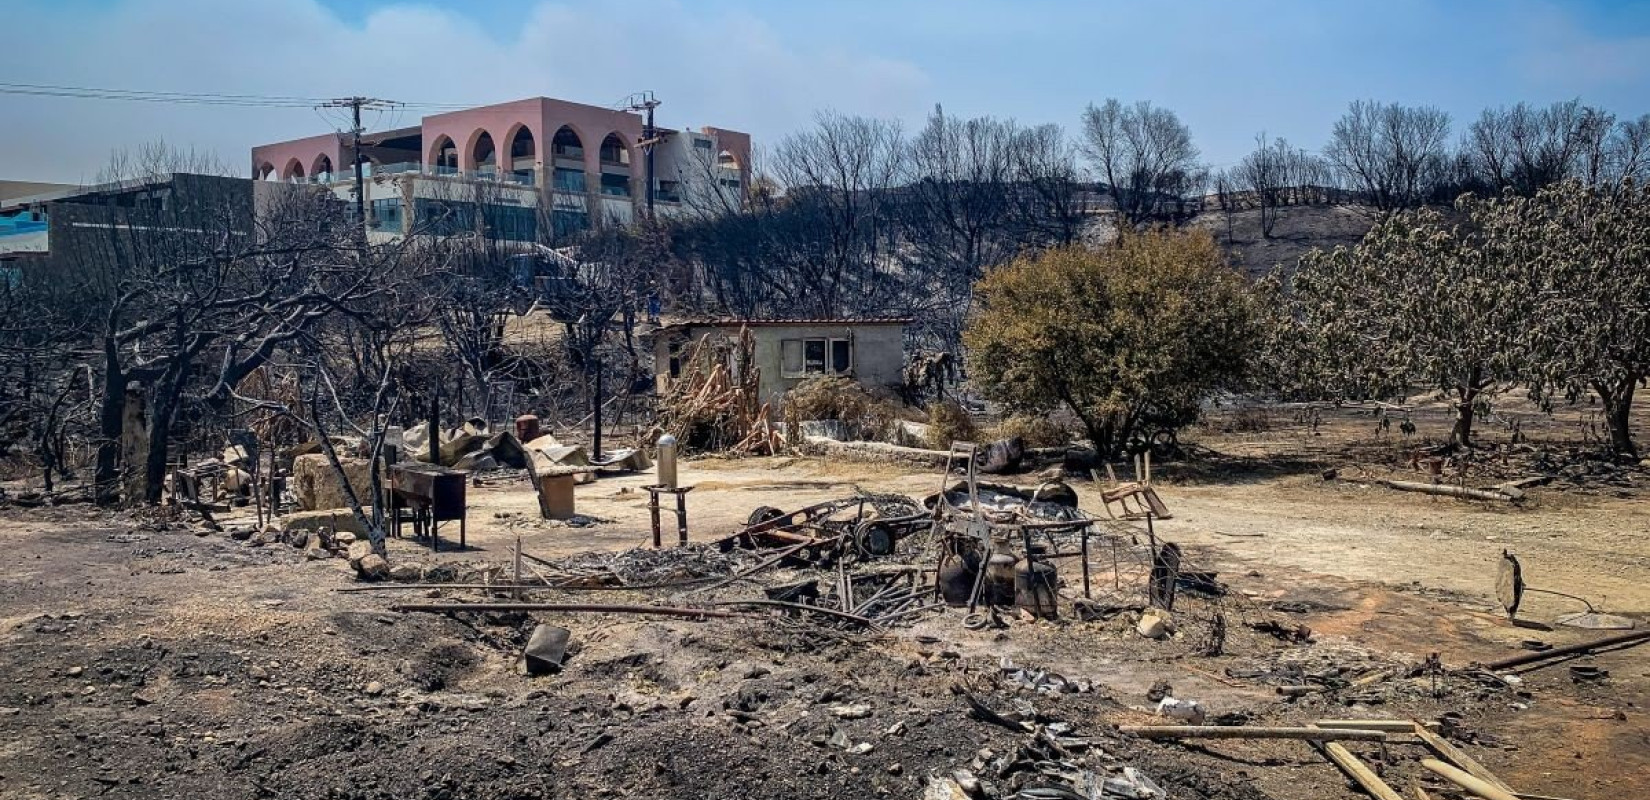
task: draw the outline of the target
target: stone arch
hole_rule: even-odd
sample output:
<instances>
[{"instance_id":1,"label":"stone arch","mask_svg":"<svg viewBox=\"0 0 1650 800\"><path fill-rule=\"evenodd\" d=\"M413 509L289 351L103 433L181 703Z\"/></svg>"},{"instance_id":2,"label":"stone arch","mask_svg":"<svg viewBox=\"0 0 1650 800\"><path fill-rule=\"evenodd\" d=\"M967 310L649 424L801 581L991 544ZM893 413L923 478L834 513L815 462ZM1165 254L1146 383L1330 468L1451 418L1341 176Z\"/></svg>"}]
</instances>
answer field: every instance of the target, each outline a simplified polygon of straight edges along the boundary
<instances>
[{"instance_id":1,"label":"stone arch","mask_svg":"<svg viewBox=\"0 0 1650 800\"><path fill-rule=\"evenodd\" d=\"M275 172L274 165L267 161L259 163L255 169L255 179L262 180L271 180Z\"/></svg>"},{"instance_id":2,"label":"stone arch","mask_svg":"<svg viewBox=\"0 0 1650 800\"><path fill-rule=\"evenodd\" d=\"M472 172L481 167L491 165L496 167L499 162L496 139L486 129L478 128L470 136L462 155L462 164L466 172Z\"/></svg>"},{"instance_id":3,"label":"stone arch","mask_svg":"<svg viewBox=\"0 0 1650 800\"><path fill-rule=\"evenodd\" d=\"M315 158L310 167L309 174L313 177L320 179L324 176L329 178L337 171L329 154L322 153Z\"/></svg>"},{"instance_id":4,"label":"stone arch","mask_svg":"<svg viewBox=\"0 0 1650 800\"><path fill-rule=\"evenodd\" d=\"M583 161L584 155L585 137L576 127L570 124L563 124L557 128L551 139L550 145L552 158L562 158Z\"/></svg>"},{"instance_id":5,"label":"stone arch","mask_svg":"<svg viewBox=\"0 0 1650 800\"><path fill-rule=\"evenodd\" d=\"M620 133L615 131L609 133L602 139L600 147L600 162L605 165L612 165L616 164L628 166L631 162L632 150L631 146Z\"/></svg>"},{"instance_id":6,"label":"stone arch","mask_svg":"<svg viewBox=\"0 0 1650 800\"><path fill-rule=\"evenodd\" d=\"M531 127L524 123L517 123L506 134L503 140L502 145L508 153L509 162L513 167L516 160L530 158L536 160L540 157L538 140Z\"/></svg>"},{"instance_id":7,"label":"stone arch","mask_svg":"<svg viewBox=\"0 0 1650 800\"><path fill-rule=\"evenodd\" d=\"M427 160L433 172L438 173L449 170L455 172L460 168L459 152L450 136L441 135L436 137L431 146Z\"/></svg>"},{"instance_id":8,"label":"stone arch","mask_svg":"<svg viewBox=\"0 0 1650 800\"><path fill-rule=\"evenodd\" d=\"M282 181L302 182L305 176L304 166L298 158L292 156L288 161L281 174Z\"/></svg>"}]
</instances>

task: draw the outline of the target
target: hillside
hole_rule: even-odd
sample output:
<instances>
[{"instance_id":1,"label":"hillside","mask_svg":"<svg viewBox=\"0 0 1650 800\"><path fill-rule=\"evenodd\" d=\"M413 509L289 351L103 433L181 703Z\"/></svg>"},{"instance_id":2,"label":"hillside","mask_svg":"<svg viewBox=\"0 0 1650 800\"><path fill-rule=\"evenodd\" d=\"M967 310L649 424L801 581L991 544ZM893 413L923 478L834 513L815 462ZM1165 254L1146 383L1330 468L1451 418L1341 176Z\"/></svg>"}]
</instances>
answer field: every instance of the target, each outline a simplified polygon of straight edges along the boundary
<instances>
[{"instance_id":1,"label":"hillside","mask_svg":"<svg viewBox=\"0 0 1650 800\"><path fill-rule=\"evenodd\" d=\"M1262 276L1278 264L1292 265L1303 255L1315 248L1329 249L1358 242L1373 224L1373 217L1366 208L1346 206L1305 206L1282 208L1271 239L1261 237L1259 210L1246 210L1232 213L1229 239L1227 215L1217 210L1206 211L1194 218L1190 224L1210 231L1230 251L1233 264L1251 276Z\"/></svg>"}]
</instances>

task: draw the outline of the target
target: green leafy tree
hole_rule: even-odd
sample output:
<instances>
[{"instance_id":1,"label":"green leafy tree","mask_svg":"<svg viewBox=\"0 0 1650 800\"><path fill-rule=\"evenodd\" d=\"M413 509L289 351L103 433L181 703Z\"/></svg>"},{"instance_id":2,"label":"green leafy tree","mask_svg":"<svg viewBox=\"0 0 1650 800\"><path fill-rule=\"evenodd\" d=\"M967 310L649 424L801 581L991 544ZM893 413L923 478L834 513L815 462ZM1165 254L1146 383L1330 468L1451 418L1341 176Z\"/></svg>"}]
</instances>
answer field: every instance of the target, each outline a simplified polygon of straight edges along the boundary
<instances>
[{"instance_id":1,"label":"green leafy tree","mask_svg":"<svg viewBox=\"0 0 1650 800\"><path fill-rule=\"evenodd\" d=\"M1569 181L1542 189L1532 198L1510 197L1499 203L1489 233L1506 238L1510 253L1531 263L1541 281L1539 309L1531 324L1535 342L1531 387L1537 399L1549 403L1560 397L1573 404L1594 393L1601 402L1615 452L1633 457L1639 453L1629 430L1634 394L1650 374L1650 188L1633 183L1590 185Z\"/></svg>"},{"instance_id":2,"label":"green leafy tree","mask_svg":"<svg viewBox=\"0 0 1650 800\"><path fill-rule=\"evenodd\" d=\"M1062 405L1075 414L1102 455L1121 453L1147 421L1191 422L1202 399L1240 379L1256 337L1252 301L1243 278L1228 266L1221 250L1206 232L1125 233L1117 243L1096 250L1074 245L1023 258L989 272L978 284L979 307L964 334L974 377L987 395L1016 412L1045 412Z\"/></svg>"},{"instance_id":3,"label":"green leafy tree","mask_svg":"<svg viewBox=\"0 0 1650 800\"><path fill-rule=\"evenodd\" d=\"M1285 329L1267 337L1273 350L1267 360L1285 388L1326 396L1362 399L1399 395L1424 384L1446 393L1457 411L1449 442L1456 447L1470 447L1475 418L1498 391L1530 374L1529 366L1540 344L1530 325L1538 302L1539 269L1502 230L1500 202L1462 198L1454 215L1428 208L1392 215L1380 223L1355 247L1309 253L1292 276L1277 278L1280 301L1274 321Z\"/></svg>"}]
</instances>

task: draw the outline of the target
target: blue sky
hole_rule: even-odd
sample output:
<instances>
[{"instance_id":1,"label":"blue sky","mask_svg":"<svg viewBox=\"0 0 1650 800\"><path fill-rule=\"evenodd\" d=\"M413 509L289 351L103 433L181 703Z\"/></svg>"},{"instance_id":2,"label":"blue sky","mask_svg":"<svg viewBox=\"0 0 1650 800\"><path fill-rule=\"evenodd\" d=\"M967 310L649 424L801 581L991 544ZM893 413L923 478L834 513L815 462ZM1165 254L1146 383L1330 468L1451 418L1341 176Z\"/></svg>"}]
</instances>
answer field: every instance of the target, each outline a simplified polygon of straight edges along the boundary
<instances>
[{"instance_id":1,"label":"blue sky","mask_svg":"<svg viewBox=\"0 0 1650 800\"><path fill-rule=\"evenodd\" d=\"M1458 131L1486 105L1580 97L1625 116L1650 113L1650 3L1439 0L1135 3L1065 0L849 0L798 2L775 0L513 0L431 3L360 0L9 0L0 45L0 80L115 88L320 96L367 94L410 101L484 103L541 94L607 106L630 92L651 88L663 101L661 123L677 126L716 125L749 131L766 143L806 124L818 108L899 119L914 129L937 102L958 115L996 114L1029 123L1055 122L1074 132L1084 105L1110 97L1144 99L1174 109L1190 125L1206 161L1218 166L1242 157L1259 131L1316 149L1349 100L1367 98L1436 105L1452 113ZM76 181L90 178L118 146L157 139L216 152L239 170L253 144L323 132L332 123L308 110L229 109L0 96L0 178ZM417 114L409 110L379 123L406 123Z\"/></svg>"}]
</instances>

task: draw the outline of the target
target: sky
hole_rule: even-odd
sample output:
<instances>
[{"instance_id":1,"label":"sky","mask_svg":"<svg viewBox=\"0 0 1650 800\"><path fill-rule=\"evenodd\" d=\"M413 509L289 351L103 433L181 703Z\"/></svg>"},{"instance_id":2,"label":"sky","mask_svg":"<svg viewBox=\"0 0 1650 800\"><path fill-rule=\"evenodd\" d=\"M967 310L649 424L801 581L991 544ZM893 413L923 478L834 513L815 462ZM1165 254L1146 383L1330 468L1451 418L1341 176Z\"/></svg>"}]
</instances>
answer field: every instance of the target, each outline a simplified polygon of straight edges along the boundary
<instances>
[{"instance_id":1,"label":"sky","mask_svg":"<svg viewBox=\"0 0 1650 800\"><path fill-rule=\"evenodd\" d=\"M819 110L897 119L914 131L939 103L948 115L1008 117L1026 124L1058 123L1075 135L1084 106L1113 97L1168 107L1189 125L1206 162L1218 168L1240 159L1261 132L1316 150L1350 100L1369 99L1438 106L1451 114L1458 133L1486 106L1580 98L1626 117L1650 113L1650 2L1506 0L1177 0L1171 3L1092 0L502 0L7 0L0 26L0 82L162 91L320 97L366 95L413 103L484 104L541 95L609 107L635 91L652 90L661 101L659 124L677 128L711 125L753 133L760 148L808 125ZM118 149L156 142L213 153L237 173L248 174L251 146L335 130L341 120L316 110L174 105L0 95L0 179L76 182L91 180ZM422 112L410 107L367 118L377 128L414 124Z\"/></svg>"}]
</instances>

